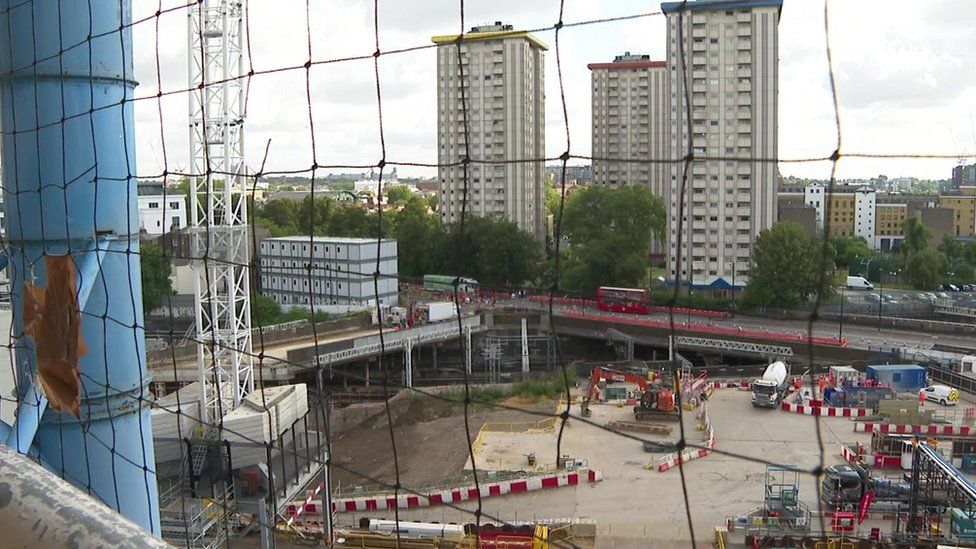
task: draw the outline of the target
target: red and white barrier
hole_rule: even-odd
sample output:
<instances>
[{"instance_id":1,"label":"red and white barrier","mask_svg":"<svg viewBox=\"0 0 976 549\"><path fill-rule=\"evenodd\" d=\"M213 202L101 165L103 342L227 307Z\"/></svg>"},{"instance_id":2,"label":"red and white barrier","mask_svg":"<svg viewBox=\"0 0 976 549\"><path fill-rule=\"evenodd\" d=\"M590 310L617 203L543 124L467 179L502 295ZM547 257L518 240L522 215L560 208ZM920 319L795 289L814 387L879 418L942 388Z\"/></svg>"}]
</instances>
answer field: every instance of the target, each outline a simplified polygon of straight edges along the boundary
<instances>
[{"instance_id":1,"label":"red and white barrier","mask_svg":"<svg viewBox=\"0 0 976 549\"><path fill-rule=\"evenodd\" d=\"M888 456L878 453L872 454L866 452L862 454L850 446L841 445L841 453L846 462L853 463L864 462L875 468L897 468L901 466L901 456Z\"/></svg>"},{"instance_id":2,"label":"red and white barrier","mask_svg":"<svg viewBox=\"0 0 976 549\"><path fill-rule=\"evenodd\" d=\"M320 492L324 486L324 483L320 483L309 495L301 505L288 505L287 512L289 518L286 525L290 527L294 520L298 519L302 512L307 510L312 513L316 512L317 506L313 503L313 500Z\"/></svg>"},{"instance_id":3,"label":"red and white barrier","mask_svg":"<svg viewBox=\"0 0 976 549\"><path fill-rule=\"evenodd\" d=\"M481 484L479 488L472 486L437 491L421 495L377 495L365 497L340 499L333 502L334 509L338 512L351 512L424 507L450 503L457 503L478 498L479 494L483 498L580 484L584 480L592 483L603 480L603 474L599 471L590 469L578 471L540 476L523 479ZM313 507L309 512L315 512Z\"/></svg>"},{"instance_id":4,"label":"red and white barrier","mask_svg":"<svg viewBox=\"0 0 976 549\"><path fill-rule=\"evenodd\" d=\"M967 426L939 424L925 425L896 424L886 423L857 422L854 426L854 432L873 432L876 427L881 433L904 434L941 435L956 436L976 436L976 427Z\"/></svg>"},{"instance_id":5,"label":"red and white barrier","mask_svg":"<svg viewBox=\"0 0 976 549\"><path fill-rule=\"evenodd\" d=\"M865 417L871 414L871 410L864 408L841 408L826 406L814 406L797 404L786 402L781 402L781 410L800 414L833 417Z\"/></svg>"},{"instance_id":6,"label":"red and white barrier","mask_svg":"<svg viewBox=\"0 0 976 549\"><path fill-rule=\"evenodd\" d=\"M715 439L713 429L708 416L707 410L703 405L702 412L702 420L705 426L706 438L703 448L691 450L681 453L675 452L662 457L658 466L658 472L664 472L686 462L701 458L709 455L714 448Z\"/></svg>"}]
</instances>

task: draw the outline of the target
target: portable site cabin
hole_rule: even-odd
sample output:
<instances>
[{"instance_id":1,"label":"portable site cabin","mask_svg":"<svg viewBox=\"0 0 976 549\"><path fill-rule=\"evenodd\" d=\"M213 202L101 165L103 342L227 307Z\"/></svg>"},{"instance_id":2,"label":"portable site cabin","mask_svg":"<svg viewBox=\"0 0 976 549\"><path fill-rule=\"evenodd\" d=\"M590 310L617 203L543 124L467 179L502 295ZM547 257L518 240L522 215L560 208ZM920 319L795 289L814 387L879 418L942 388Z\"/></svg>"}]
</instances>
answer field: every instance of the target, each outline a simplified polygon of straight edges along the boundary
<instances>
[{"instance_id":1,"label":"portable site cabin","mask_svg":"<svg viewBox=\"0 0 976 549\"><path fill-rule=\"evenodd\" d=\"M856 385L864 376L857 370L850 366L831 366L829 369L829 373L836 387Z\"/></svg>"},{"instance_id":2,"label":"portable site cabin","mask_svg":"<svg viewBox=\"0 0 976 549\"><path fill-rule=\"evenodd\" d=\"M890 388L898 392L916 392L926 386L926 368L915 364L898 364L896 365L870 365L866 367L866 377L879 385Z\"/></svg>"},{"instance_id":3,"label":"portable site cabin","mask_svg":"<svg viewBox=\"0 0 976 549\"><path fill-rule=\"evenodd\" d=\"M976 356L972 355L964 355L960 361L960 373L972 373L976 372Z\"/></svg>"}]
</instances>

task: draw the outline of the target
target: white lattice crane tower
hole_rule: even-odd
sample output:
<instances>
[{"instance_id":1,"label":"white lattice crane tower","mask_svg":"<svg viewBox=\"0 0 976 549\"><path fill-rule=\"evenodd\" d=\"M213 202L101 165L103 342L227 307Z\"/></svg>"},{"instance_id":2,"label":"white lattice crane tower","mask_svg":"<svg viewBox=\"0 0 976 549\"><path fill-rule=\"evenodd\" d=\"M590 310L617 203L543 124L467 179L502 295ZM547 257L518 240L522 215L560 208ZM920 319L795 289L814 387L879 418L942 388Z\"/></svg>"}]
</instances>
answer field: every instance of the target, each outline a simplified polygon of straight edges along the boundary
<instances>
[{"instance_id":1,"label":"white lattice crane tower","mask_svg":"<svg viewBox=\"0 0 976 549\"><path fill-rule=\"evenodd\" d=\"M208 419L215 421L239 404L243 396L253 389L251 347L249 262L245 168L243 158L244 103L243 2L231 0L202 0L189 7L188 29L190 144L190 243L195 275L196 328L202 409Z\"/></svg>"}]
</instances>

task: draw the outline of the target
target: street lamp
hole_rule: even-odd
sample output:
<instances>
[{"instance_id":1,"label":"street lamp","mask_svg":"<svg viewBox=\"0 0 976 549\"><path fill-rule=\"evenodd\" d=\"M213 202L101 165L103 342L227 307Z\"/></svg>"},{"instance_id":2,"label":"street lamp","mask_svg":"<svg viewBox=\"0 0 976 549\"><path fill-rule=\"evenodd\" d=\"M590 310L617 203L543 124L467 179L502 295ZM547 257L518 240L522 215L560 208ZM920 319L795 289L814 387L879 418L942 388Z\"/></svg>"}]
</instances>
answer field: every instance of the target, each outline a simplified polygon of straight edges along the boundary
<instances>
[{"instance_id":1,"label":"street lamp","mask_svg":"<svg viewBox=\"0 0 976 549\"><path fill-rule=\"evenodd\" d=\"M839 340L843 340L843 332L844 310L846 298L846 283L841 286L842 292L842 296L840 314L840 318L838 338Z\"/></svg>"},{"instance_id":2,"label":"street lamp","mask_svg":"<svg viewBox=\"0 0 976 549\"><path fill-rule=\"evenodd\" d=\"M732 263L732 288L731 292L732 306L733 311L737 310L736 309L736 285L735 281L736 275L736 264L734 260Z\"/></svg>"},{"instance_id":3,"label":"street lamp","mask_svg":"<svg viewBox=\"0 0 976 549\"><path fill-rule=\"evenodd\" d=\"M883 285L883 281L885 274L892 276L896 276L901 271L888 272L887 274L883 269L879 271L879 288L878 321L878 325L879 331L881 330L882 314L882 309L884 301Z\"/></svg>"},{"instance_id":4,"label":"street lamp","mask_svg":"<svg viewBox=\"0 0 976 549\"><path fill-rule=\"evenodd\" d=\"M883 286L884 272L882 269L879 273L879 292L878 299L879 297L878 308L878 326L879 332L881 329L882 316L883 294Z\"/></svg>"}]
</instances>

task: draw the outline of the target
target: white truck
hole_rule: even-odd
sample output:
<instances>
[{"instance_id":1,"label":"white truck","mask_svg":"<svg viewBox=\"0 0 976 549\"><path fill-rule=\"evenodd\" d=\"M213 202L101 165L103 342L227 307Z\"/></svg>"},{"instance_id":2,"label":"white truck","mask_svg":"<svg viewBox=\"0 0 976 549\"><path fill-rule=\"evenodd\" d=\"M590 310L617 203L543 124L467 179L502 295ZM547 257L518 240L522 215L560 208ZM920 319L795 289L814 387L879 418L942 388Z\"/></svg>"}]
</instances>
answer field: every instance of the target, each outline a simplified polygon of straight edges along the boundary
<instances>
[{"instance_id":1,"label":"white truck","mask_svg":"<svg viewBox=\"0 0 976 549\"><path fill-rule=\"evenodd\" d=\"M758 407L775 408L781 403L788 390L788 378L790 371L789 365L781 361L777 361L768 365L761 378L752 382L751 387L753 395L751 401L753 406Z\"/></svg>"},{"instance_id":2,"label":"white truck","mask_svg":"<svg viewBox=\"0 0 976 549\"><path fill-rule=\"evenodd\" d=\"M456 318L458 310L456 304L452 301L442 301L440 302L430 302L426 304L427 308L427 322L431 323L440 322Z\"/></svg>"},{"instance_id":3,"label":"white truck","mask_svg":"<svg viewBox=\"0 0 976 549\"><path fill-rule=\"evenodd\" d=\"M846 280L846 288L853 290L873 290L874 288L873 284L866 279L865 277L861 276L848 276Z\"/></svg>"}]
</instances>

